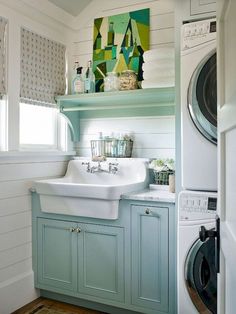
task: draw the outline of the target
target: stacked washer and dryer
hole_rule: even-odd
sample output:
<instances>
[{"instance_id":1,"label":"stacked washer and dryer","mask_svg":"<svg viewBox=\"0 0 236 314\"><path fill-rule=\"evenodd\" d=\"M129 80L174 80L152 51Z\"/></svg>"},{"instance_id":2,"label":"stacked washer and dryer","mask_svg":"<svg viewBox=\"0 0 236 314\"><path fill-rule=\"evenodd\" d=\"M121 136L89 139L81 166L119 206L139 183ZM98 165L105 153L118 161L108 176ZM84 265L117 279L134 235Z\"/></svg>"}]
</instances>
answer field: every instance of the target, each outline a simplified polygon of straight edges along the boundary
<instances>
[{"instance_id":1,"label":"stacked washer and dryer","mask_svg":"<svg viewBox=\"0 0 236 314\"><path fill-rule=\"evenodd\" d=\"M217 95L216 72L216 23L214 19L192 22L182 25L181 62L181 90L182 160L182 186L183 190L179 195L178 234L178 314L217 314L217 287L216 250L216 240L212 237L203 240L199 239L199 228L214 230L216 221L217 193Z\"/></svg>"}]
</instances>

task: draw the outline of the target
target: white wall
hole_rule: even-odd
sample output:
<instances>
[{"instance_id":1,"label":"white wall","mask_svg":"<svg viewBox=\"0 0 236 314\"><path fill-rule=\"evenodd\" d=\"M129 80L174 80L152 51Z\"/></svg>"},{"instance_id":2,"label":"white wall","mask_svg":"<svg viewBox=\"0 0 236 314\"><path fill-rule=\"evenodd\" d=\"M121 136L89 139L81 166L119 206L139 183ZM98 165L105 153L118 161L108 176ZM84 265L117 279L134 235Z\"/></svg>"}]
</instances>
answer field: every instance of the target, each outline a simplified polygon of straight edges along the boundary
<instances>
[{"instance_id":1,"label":"white wall","mask_svg":"<svg viewBox=\"0 0 236 314\"><path fill-rule=\"evenodd\" d=\"M115 1L99 0L94 0L83 12L79 17L77 25L79 31L73 34L72 38L70 56L70 67L71 69L74 61L79 61L82 66L86 67L88 60L92 59L93 43L93 24L94 18L118 14L129 11L138 10L144 8L150 8L150 48L165 47L174 47L174 0L157 0L151 1L131 0ZM75 148L80 156L90 156L89 139L96 139L99 131L106 133L116 132L117 133L126 131L134 134L134 144L133 157L140 157L158 158L167 157L174 157L175 144L174 117L147 117L143 118L139 117L127 119L126 118L112 119L91 119L81 120L81 125L80 129L81 135L81 140Z\"/></svg>"},{"instance_id":2,"label":"white wall","mask_svg":"<svg viewBox=\"0 0 236 314\"><path fill-rule=\"evenodd\" d=\"M21 307L25 304L33 300L37 297L37 293L34 288L32 266L31 237L31 199L29 189L32 185L32 181L42 178L60 176L65 173L67 162L65 157L50 157L38 158L34 157L27 158L23 157L5 158L0 158L0 314L8 314Z\"/></svg>"},{"instance_id":3,"label":"white wall","mask_svg":"<svg viewBox=\"0 0 236 314\"><path fill-rule=\"evenodd\" d=\"M122 133L123 134L130 134L134 137L133 157L156 158L174 158L175 154L175 140L174 142L175 134L175 118L172 116L156 116L152 117L139 117L117 118L81 119L80 131L81 133L81 140L77 146L77 151L80 156L91 156L90 144L90 140L94 139L98 139L99 132L101 132L105 135L110 135L112 131L116 134Z\"/></svg>"},{"instance_id":4,"label":"white wall","mask_svg":"<svg viewBox=\"0 0 236 314\"><path fill-rule=\"evenodd\" d=\"M50 155L46 156L34 154L17 153L19 142L19 97L20 75L20 27L23 26L49 38L53 39L66 44L67 33L67 29L52 20L36 12L31 7L26 7L22 1L14 0L7 1L0 0L0 15L8 19L8 107L10 120L8 121L9 133L9 148L12 153L0 153L0 314L8 314L12 312L35 299L38 295L34 287L32 267L31 238L31 202L29 190L34 180L40 178L60 176L64 174L68 158L61 156Z\"/></svg>"},{"instance_id":5,"label":"white wall","mask_svg":"<svg viewBox=\"0 0 236 314\"><path fill-rule=\"evenodd\" d=\"M165 47L174 47L174 0L154 0L150 1L138 0L124 0L120 1L98 0L93 0L89 6L85 9L79 17L77 23L78 31L73 33L72 42L70 68L72 68L73 62L78 60L83 67L87 67L87 61L92 60L93 42L93 22L95 18L100 17L113 15L131 11L139 10L145 8L150 8L150 48Z\"/></svg>"}]
</instances>

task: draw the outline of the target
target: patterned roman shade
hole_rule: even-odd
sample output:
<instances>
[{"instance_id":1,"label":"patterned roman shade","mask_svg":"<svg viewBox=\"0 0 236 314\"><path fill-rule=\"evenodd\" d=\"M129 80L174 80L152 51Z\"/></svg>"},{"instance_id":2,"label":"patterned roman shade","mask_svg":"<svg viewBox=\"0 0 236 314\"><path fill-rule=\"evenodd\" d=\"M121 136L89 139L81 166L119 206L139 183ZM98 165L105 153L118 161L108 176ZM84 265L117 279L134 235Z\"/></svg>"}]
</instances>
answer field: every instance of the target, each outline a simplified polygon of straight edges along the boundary
<instances>
[{"instance_id":1,"label":"patterned roman shade","mask_svg":"<svg viewBox=\"0 0 236 314\"><path fill-rule=\"evenodd\" d=\"M50 40L26 29L22 28L21 31L21 74L20 97L20 101L23 103L38 105L42 106L55 107L55 96L65 94L66 83L65 80L65 46L60 43Z\"/></svg>"},{"instance_id":2,"label":"patterned roman shade","mask_svg":"<svg viewBox=\"0 0 236 314\"><path fill-rule=\"evenodd\" d=\"M4 18L0 17L0 97L5 94L6 94L6 75L5 71L6 63L6 42L5 38L7 21Z\"/></svg>"}]
</instances>

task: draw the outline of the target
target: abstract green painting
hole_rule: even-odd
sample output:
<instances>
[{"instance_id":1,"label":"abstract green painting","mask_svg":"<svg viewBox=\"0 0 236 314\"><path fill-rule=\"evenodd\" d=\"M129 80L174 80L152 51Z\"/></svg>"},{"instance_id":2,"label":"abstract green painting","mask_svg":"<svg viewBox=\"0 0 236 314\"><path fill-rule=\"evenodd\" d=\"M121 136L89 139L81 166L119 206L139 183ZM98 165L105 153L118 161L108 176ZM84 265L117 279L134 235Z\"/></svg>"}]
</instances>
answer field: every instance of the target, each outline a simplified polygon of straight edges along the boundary
<instances>
[{"instance_id":1,"label":"abstract green painting","mask_svg":"<svg viewBox=\"0 0 236 314\"><path fill-rule=\"evenodd\" d=\"M134 70L138 77L138 81L143 81L143 73L142 68L144 51L149 50L149 38L150 16L149 8L112 16L98 18L94 20L93 54L93 69L96 80L96 91L103 91L103 80L107 72L113 72L120 73L125 70Z\"/></svg>"}]
</instances>

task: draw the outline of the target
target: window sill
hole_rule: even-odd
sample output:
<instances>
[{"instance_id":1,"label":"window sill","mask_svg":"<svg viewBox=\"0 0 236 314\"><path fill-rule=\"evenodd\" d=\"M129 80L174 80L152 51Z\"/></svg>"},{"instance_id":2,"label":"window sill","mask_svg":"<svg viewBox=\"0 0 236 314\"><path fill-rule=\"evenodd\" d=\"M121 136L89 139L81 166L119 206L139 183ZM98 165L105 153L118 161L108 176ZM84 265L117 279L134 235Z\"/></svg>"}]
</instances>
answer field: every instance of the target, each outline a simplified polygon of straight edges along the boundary
<instances>
[{"instance_id":1,"label":"window sill","mask_svg":"<svg viewBox=\"0 0 236 314\"><path fill-rule=\"evenodd\" d=\"M67 161L71 159L71 157L75 156L77 152L73 151L68 151L64 152L60 151L52 151L48 150L50 151L4 151L0 152L0 163L21 163L38 162L63 161Z\"/></svg>"}]
</instances>

